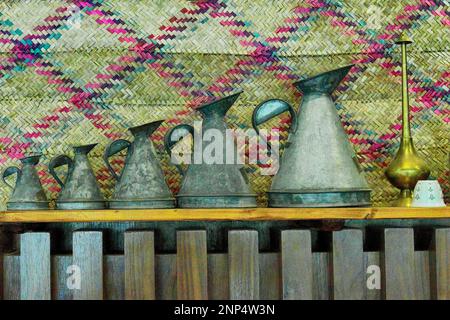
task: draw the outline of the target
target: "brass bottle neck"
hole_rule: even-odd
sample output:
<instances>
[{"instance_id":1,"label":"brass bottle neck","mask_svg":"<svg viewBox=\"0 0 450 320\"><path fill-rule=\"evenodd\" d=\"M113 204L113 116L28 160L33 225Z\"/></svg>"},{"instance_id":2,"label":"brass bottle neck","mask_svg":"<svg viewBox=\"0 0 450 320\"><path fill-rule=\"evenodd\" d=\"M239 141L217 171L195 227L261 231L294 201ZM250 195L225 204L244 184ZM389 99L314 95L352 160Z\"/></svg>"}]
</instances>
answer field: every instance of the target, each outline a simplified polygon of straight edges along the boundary
<instances>
[{"instance_id":1,"label":"brass bottle neck","mask_svg":"<svg viewBox=\"0 0 450 320\"><path fill-rule=\"evenodd\" d=\"M402 58L402 139L404 143L409 143L411 137L411 133L409 119L410 112L409 107L409 102L408 79L407 56L406 42L401 44Z\"/></svg>"}]
</instances>

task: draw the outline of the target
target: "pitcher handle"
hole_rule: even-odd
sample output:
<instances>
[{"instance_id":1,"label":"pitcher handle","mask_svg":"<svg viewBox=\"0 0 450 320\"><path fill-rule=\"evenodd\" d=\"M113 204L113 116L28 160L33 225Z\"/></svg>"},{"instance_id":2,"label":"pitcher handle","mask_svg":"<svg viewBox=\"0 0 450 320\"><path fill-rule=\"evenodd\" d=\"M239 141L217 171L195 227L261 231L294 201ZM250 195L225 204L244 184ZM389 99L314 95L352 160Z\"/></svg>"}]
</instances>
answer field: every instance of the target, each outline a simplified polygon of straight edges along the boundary
<instances>
[{"instance_id":1,"label":"pitcher handle","mask_svg":"<svg viewBox=\"0 0 450 320\"><path fill-rule=\"evenodd\" d=\"M295 111L291 105L285 101L278 99L270 99L258 105L255 109L252 116L252 125L255 131L259 134L258 126L263 123L287 111L289 111L291 118L291 124L290 133L295 133L297 129L297 115Z\"/></svg>"},{"instance_id":2,"label":"pitcher handle","mask_svg":"<svg viewBox=\"0 0 450 320\"><path fill-rule=\"evenodd\" d=\"M291 118L291 124L290 133L292 134L296 132L297 128L297 115L295 111L292 106L288 103L282 100L278 99L271 99L263 102L256 107L253 113L252 118L252 125L257 134L259 134L258 126L263 123L287 111L289 111ZM269 154L273 151L270 143L266 141ZM289 147L289 141L286 145L286 147Z\"/></svg>"},{"instance_id":3,"label":"pitcher handle","mask_svg":"<svg viewBox=\"0 0 450 320\"><path fill-rule=\"evenodd\" d=\"M49 164L49 172L57 182L63 189L64 185L64 184L60 178L57 174L55 170L55 168L65 165L68 165L68 168L66 177L70 175L73 170L74 164L72 159L66 155L59 155L51 160Z\"/></svg>"},{"instance_id":4,"label":"pitcher handle","mask_svg":"<svg viewBox=\"0 0 450 320\"><path fill-rule=\"evenodd\" d=\"M5 169L2 174L2 179L3 181L9 188L14 189L14 187L7 182L6 179L8 177L14 174L17 174L18 176L19 177L22 171L18 167L12 166Z\"/></svg>"},{"instance_id":5,"label":"pitcher handle","mask_svg":"<svg viewBox=\"0 0 450 320\"><path fill-rule=\"evenodd\" d=\"M194 137L194 128L190 125L185 124L181 124L174 127L168 131L164 138L164 145L166 150L170 157L171 157L172 149L175 144L179 141L185 137L190 134ZM176 167L179 172L183 177L185 173L182 168L180 164L175 164Z\"/></svg>"},{"instance_id":6,"label":"pitcher handle","mask_svg":"<svg viewBox=\"0 0 450 320\"><path fill-rule=\"evenodd\" d=\"M107 167L111 174L117 182L119 179L119 177L114 170L111 165L109 161L109 158L114 155L123 150L130 147L132 143L127 140L123 139L118 139L109 144L105 150L104 157L104 161L107 166Z\"/></svg>"}]
</instances>

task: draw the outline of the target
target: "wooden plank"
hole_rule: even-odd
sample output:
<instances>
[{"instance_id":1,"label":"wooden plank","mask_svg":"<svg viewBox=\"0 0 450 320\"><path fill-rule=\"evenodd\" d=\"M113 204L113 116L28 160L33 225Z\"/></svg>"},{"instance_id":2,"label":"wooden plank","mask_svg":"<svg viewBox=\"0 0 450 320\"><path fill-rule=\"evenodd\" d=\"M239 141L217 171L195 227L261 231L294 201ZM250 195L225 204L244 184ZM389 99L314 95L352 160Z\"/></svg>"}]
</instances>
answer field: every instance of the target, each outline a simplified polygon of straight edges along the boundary
<instances>
[{"instance_id":1,"label":"wooden plank","mask_svg":"<svg viewBox=\"0 0 450 320\"><path fill-rule=\"evenodd\" d=\"M416 293L415 265L414 244L414 238L413 229L407 228L402 229L398 228L388 228L384 230L384 250L383 254L384 276L384 290L383 295L386 300L412 300L417 298Z\"/></svg>"},{"instance_id":2,"label":"wooden plank","mask_svg":"<svg viewBox=\"0 0 450 320\"><path fill-rule=\"evenodd\" d=\"M328 269L329 269L329 259L330 254L327 252L314 252L313 255L313 300L330 300L330 290L329 285L330 281L330 277Z\"/></svg>"},{"instance_id":3,"label":"wooden plank","mask_svg":"<svg viewBox=\"0 0 450 320\"><path fill-rule=\"evenodd\" d=\"M363 247L363 238L361 230L344 230L340 231L336 231L332 233L332 252L331 256L332 284L332 298L336 300L360 300L364 299L365 287L366 284L365 277Z\"/></svg>"},{"instance_id":4,"label":"wooden plank","mask_svg":"<svg viewBox=\"0 0 450 320\"><path fill-rule=\"evenodd\" d=\"M433 242L432 255L431 259L432 275L431 295L433 299L444 300L450 300L450 228L440 228L435 230Z\"/></svg>"},{"instance_id":5,"label":"wooden plank","mask_svg":"<svg viewBox=\"0 0 450 320\"><path fill-rule=\"evenodd\" d=\"M73 264L80 268L81 282L80 290L74 290L74 300L103 300L103 251L102 232L96 231L80 231L73 233Z\"/></svg>"},{"instance_id":6,"label":"wooden plank","mask_svg":"<svg viewBox=\"0 0 450 320\"><path fill-rule=\"evenodd\" d=\"M20 256L16 255L4 255L3 264L3 271L4 269L3 278L3 296L4 300L20 300Z\"/></svg>"},{"instance_id":7,"label":"wooden plank","mask_svg":"<svg viewBox=\"0 0 450 320\"><path fill-rule=\"evenodd\" d=\"M260 279L259 272L258 241L258 235L257 231L249 230L234 230L228 232L228 252L229 279L230 299L233 300L255 300L259 299L259 283Z\"/></svg>"},{"instance_id":8,"label":"wooden plank","mask_svg":"<svg viewBox=\"0 0 450 320\"><path fill-rule=\"evenodd\" d=\"M125 263L125 298L128 300L155 300L155 263L154 240L154 233L150 231L130 231L125 233L124 245Z\"/></svg>"},{"instance_id":9,"label":"wooden plank","mask_svg":"<svg viewBox=\"0 0 450 320\"><path fill-rule=\"evenodd\" d=\"M166 254L162 255L156 255L156 300L175 300L177 297L177 270L176 255L172 254Z\"/></svg>"},{"instance_id":10,"label":"wooden plank","mask_svg":"<svg viewBox=\"0 0 450 320\"><path fill-rule=\"evenodd\" d=\"M124 255L104 255L104 300L125 300L125 285L124 280L125 268Z\"/></svg>"},{"instance_id":11,"label":"wooden plank","mask_svg":"<svg viewBox=\"0 0 450 320\"><path fill-rule=\"evenodd\" d=\"M313 297L313 268L311 242L311 234L309 230L286 230L281 232L281 250L282 264L281 268L282 272L282 283L283 299L288 300L311 300Z\"/></svg>"},{"instance_id":12,"label":"wooden plank","mask_svg":"<svg viewBox=\"0 0 450 320\"><path fill-rule=\"evenodd\" d=\"M73 290L69 287L67 283L71 281L70 277L75 276L74 271L69 268L72 264L72 255L55 255L51 257L52 273L51 272L52 283L51 285L52 289L52 299L57 300L73 300Z\"/></svg>"},{"instance_id":13,"label":"wooden plank","mask_svg":"<svg viewBox=\"0 0 450 320\"><path fill-rule=\"evenodd\" d=\"M51 300L51 280L50 245L50 233L23 233L20 238L20 296L21 300Z\"/></svg>"},{"instance_id":14,"label":"wooden plank","mask_svg":"<svg viewBox=\"0 0 450 320\"><path fill-rule=\"evenodd\" d=\"M430 256L429 251L416 251L414 254L415 263L416 295L416 299L421 300L430 300L431 295L430 294Z\"/></svg>"},{"instance_id":15,"label":"wooden plank","mask_svg":"<svg viewBox=\"0 0 450 320\"><path fill-rule=\"evenodd\" d=\"M108 300L124 300L124 257L121 255L109 255L104 257L104 298ZM69 300L73 299L73 291L77 289L67 287L70 279L74 274L74 270L69 267L72 265L73 260L71 255L56 255L52 257L52 299L59 300Z\"/></svg>"},{"instance_id":16,"label":"wooden plank","mask_svg":"<svg viewBox=\"0 0 450 320\"><path fill-rule=\"evenodd\" d=\"M4 256L5 248L6 236L4 228L0 225L0 300L4 300Z\"/></svg>"},{"instance_id":17,"label":"wooden plank","mask_svg":"<svg viewBox=\"0 0 450 320\"><path fill-rule=\"evenodd\" d=\"M210 300L229 300L229 283L225 280L229 278L228 266L228 258L227 254L208 254L208 296Z\"/></svg>"},{"instance_id":18,"label":"wooden plank","mask_svg":"<svg viewBox=\"0 0 450 320\"><path fill-rule=\"evenodd\" d=\"M282 296L282 291L280 279L281 279L281 258L279 253L260 253L259 256L260 282L259 286L259 290L260 294L259 299L264 300L280 300Z\"/></svg>"},{"instance_id":19,"label":"wooden plank","mask_svg":"<svg viewBox=\"0 0 450 320\"><path fill-rule=\"evenodd\" d=\"M180 300L204 300L208 299L207 284L207 254L206 231L200 230L196 231L177 231L177 298Z\"/></svg>"},{"instance_id":20,"label":"wooden plank","mask_svg":"<svg viewBox=\"0 0 450 320\"><path fill-rule=\"evenodd\" d=\"M380 252L364 252L364 269L366 273L365 298L367 300L381 300L382 280L382 275L380 259ZM370 288L368 283L370 279ZM376 277L374 278L369 278L370 277Z\"/></svg>"},{"instance_id":21,"label":"wooden plank","mask_svg":"<svg viewBox=\"0 0 450 320\"><path fill-rule=\"evenodd\" d=\"M436 208L394 208L372 207L370 208L258 208L252 209L248 208L242 209L225 208L207 209L158 209L126 210L91 210L87 211L57 210L31 211L0 212L0 223L28 223L51 222L103 222L126 221L233 221L237 220L248 221L298 220L339 219L354 220L371 219L433 219L450 218L450 207Z\"/></svg>"}]
</instances>

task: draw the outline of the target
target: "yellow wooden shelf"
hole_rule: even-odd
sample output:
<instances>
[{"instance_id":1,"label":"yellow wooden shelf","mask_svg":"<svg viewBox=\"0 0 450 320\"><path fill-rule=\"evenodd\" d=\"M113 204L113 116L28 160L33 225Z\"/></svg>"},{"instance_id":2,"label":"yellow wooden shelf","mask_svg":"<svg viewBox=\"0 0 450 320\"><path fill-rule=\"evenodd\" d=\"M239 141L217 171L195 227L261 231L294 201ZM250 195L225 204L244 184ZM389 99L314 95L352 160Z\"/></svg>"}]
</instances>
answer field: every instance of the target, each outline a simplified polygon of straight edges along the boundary
<instances>
[{"instance_id":1,"label":"yellow wooden shelf","mask_svg":"<svg viewBox=\"0 0 450 320\"><path fill-rule=\"evenodd\" d=\"M0 213L0 223L34 223L57 222L104 222L137 221L221 221L239 220L243 221L310 220L333 219L361 220L366 219L370 220L381 219L450 219L450 209L448 206L443 208L404 208L382 207L358 208L263 208L241 209L180 209L126 210L102 210L70 211L56 210L34 211L13 211Z\"/></svg>"}]
</instances>

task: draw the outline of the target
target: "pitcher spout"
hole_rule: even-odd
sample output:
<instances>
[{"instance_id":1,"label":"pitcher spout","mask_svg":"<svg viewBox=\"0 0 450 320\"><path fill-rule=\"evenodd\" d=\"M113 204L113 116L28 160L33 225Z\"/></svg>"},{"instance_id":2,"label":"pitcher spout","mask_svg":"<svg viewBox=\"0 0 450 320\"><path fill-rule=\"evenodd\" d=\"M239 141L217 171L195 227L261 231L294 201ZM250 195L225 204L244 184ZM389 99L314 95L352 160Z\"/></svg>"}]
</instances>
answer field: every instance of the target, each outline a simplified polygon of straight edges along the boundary
<instances>
[{"instance_id":1,"label":"pitcher spout","mask_svg":"<svg viewBox=\"0 0 450 320\"><path fill-rule=\"evenodd\" d=\"M39 163L40 159L42 156L42 154L34 154L20 159L21 163L24 165L36 165Z\"/></svg>"},{"instance_id":2,"label":"pitcher spout","mask_svg":"<svg viewBox=\"0 0 450 320\"><path fill-rule=\"evenodd\" d=\"M93 148L97 146L98 143L96 143L92 144L79 146L75 146L73 147L75 154L85 154L87 155Z\"/></svg>"},{"instance_id":3,"label":"pitcher spout","mask_svg":"<svg viewBox=\"0 0 450 320\"><path fill-rule=\"evenodd\" d=\"M135 127L129 128L129 130L133 135L135 137L142 134L143 135L148 136L152 134L165 120L160 120L152 122Z\"/></svg>"},{"instance_id":4,"label":"pitcher spout","mask_svg":"<svg viewBox=\"0 0 450 320\"><path fill-rule=\"evenodd\" d=\"M336 89L339 84L345 77L354 65L349 65L344 67L343 67L320 74L307 79L302 80L294 83L295 87L304 94L313 93L319 93L330 94Z\"/></svg>"},{"instance_id":5,"label":"pitcher spout","mask_svg":"<svg viewBox=\"0 0 450 320\"><path fill-rule=\"evenodd\" d=\"M243 92L244 91L240 91L234 94L211 102L201 106L196 109L201 113L204 118L208 118L216 116L223 118L231 107Z\"/></svg>"}]
</instances>

